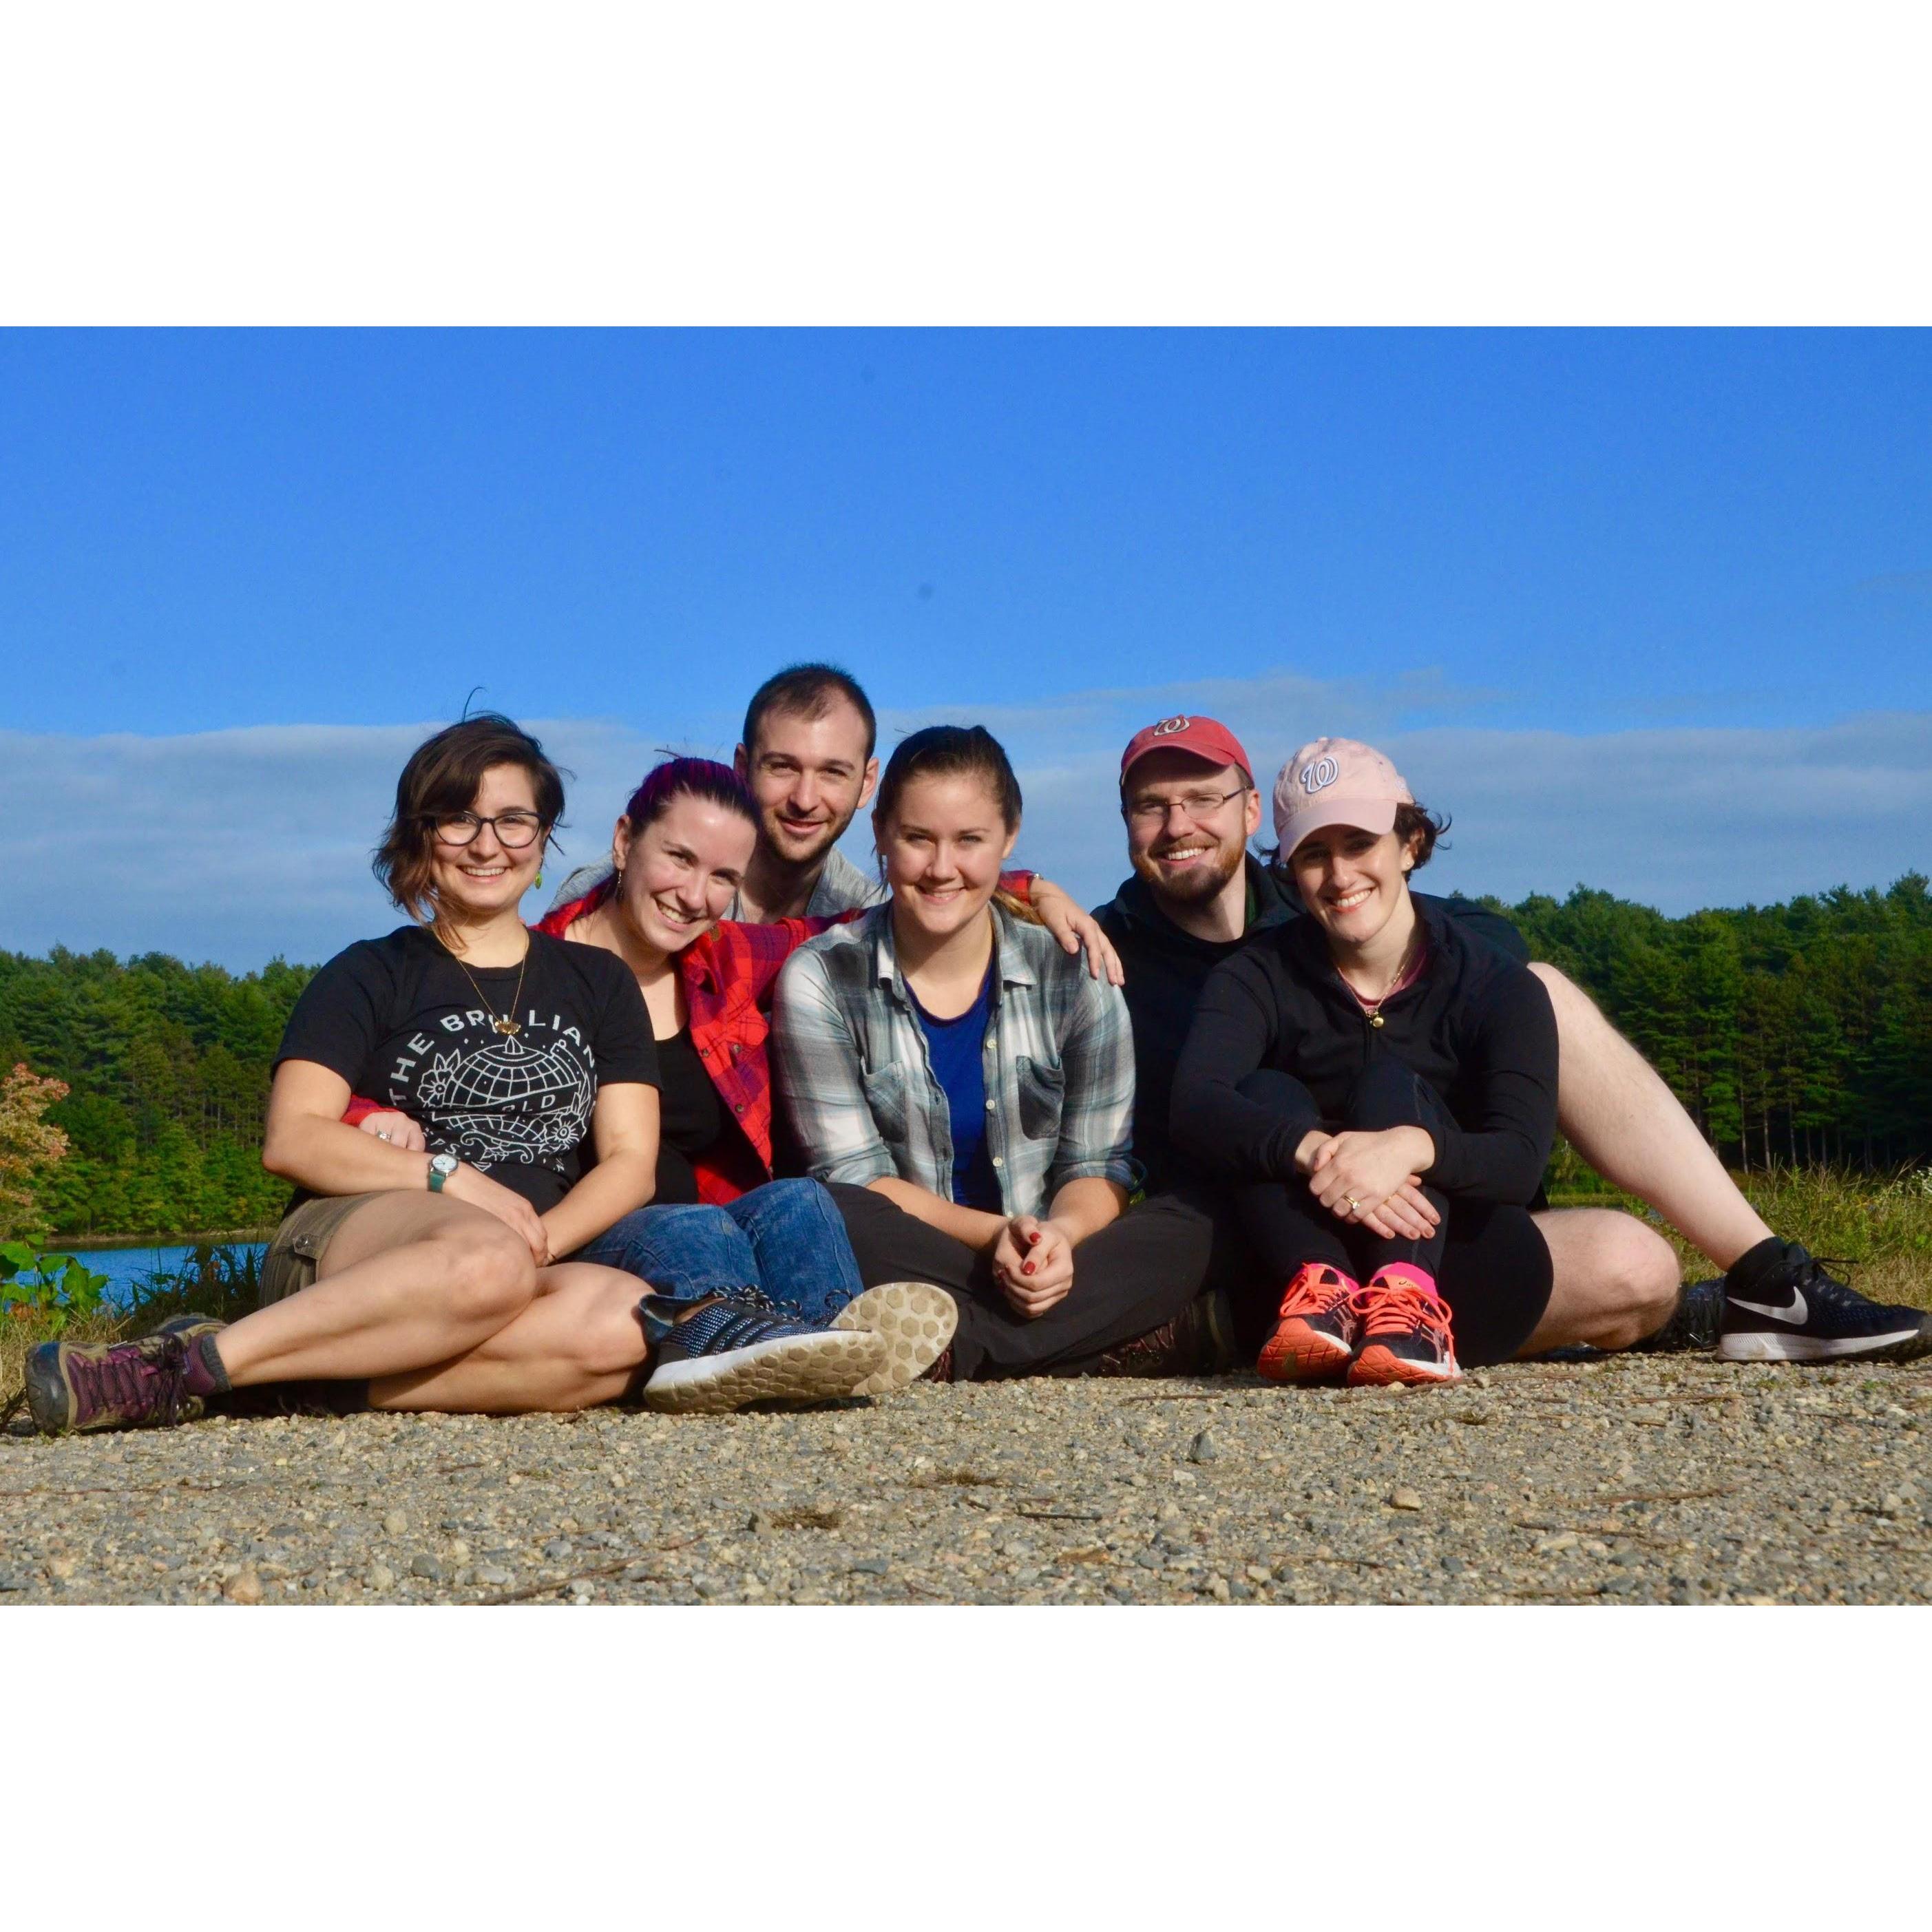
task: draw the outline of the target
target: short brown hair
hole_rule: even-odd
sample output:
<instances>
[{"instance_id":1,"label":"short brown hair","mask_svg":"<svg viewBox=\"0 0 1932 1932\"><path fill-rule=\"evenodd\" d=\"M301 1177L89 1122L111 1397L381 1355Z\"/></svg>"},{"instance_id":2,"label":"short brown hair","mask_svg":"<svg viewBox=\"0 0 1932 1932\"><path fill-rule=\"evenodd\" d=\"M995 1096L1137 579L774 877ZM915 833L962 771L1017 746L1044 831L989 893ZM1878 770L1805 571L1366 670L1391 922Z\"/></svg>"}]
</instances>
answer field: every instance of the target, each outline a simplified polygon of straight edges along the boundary
<instances>
[{"instance_id":1,"label":"short brown hair","mask_svg":"<svg viewBox=\"0 0 1932 1932\"><path fill-rule=\"evenodd\" d=\"M841 699L851 705L861 717L866 738L866 758L869 760L875 751L877 725L874 708L856 680L838 666L816 662L790 664L766 680L753 694L745 717L742 742L747 758L755 758L758 734L767 716L784 712L814 721L826 716Z\"/></svg>"},{"instance_id":2,"label":"short brown hair","mask_svg":"<svg viewBox=\"0 0 1932 1932\"><path fill-rule=\"evenodd\" d=\"M436 909L430 880L435 820L471 809L485 771L503 765L518 766L530 775L545 844L562 818L565 801L562 777L537 740L502 713L484 712L466 718L434 734L413 752L398 778L393 815L372 858L372 870L394 902L412 917L424 923L434 920Z\"/></svg>"}]
</instances>

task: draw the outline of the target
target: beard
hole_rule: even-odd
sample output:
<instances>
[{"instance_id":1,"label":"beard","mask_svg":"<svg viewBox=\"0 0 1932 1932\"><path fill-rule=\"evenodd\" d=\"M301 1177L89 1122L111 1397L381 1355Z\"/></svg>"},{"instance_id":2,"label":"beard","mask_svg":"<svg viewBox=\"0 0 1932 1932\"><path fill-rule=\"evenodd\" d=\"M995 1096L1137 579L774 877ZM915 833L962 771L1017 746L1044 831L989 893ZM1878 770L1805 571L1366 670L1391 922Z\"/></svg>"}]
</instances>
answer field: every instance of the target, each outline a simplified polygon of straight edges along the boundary
<instances>
[{"instance_id":1,"label":"beard","mask_svg":"<svg viewBox=\"0 0 1932 1932\"><path fill-rule=\"evenodd\" d=\"M1243 867L1245 854L1245 836L1238 835L1219 842L1212 851L1179 874L1170 874L1158 863L1154 850L1130 855L1134 871L1147 884L1157 899L1183 905L1202 903L1215 896Z\"/></svg>"}]
</instances>

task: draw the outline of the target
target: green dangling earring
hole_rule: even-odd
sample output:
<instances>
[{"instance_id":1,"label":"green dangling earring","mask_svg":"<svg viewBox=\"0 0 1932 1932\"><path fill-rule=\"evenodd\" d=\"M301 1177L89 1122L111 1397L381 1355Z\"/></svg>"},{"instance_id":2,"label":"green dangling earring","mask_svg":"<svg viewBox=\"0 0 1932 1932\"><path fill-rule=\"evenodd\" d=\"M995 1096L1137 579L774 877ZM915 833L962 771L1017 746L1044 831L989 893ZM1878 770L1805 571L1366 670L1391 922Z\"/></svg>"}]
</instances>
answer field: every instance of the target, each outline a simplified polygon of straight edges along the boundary
<instances>
[{"instance_id":1,"label":"green dangling earring","mask_svg":"<svg viewBox=\"0 0 1932 1932\"><path fill-rule=\"evenodd\" d=\"M540 889L544 883L544 872L540 866L532 883L532 889Z\"/></svg>"}]
</instances>

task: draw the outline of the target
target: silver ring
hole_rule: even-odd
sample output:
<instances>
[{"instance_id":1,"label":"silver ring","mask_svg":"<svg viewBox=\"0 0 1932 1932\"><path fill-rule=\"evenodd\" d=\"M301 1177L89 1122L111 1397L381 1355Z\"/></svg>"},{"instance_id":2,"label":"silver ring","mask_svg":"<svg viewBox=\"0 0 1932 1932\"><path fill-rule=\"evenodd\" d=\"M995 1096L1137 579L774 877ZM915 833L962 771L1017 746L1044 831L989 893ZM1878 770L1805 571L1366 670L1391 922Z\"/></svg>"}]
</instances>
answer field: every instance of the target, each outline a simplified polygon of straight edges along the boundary
<instances>
[{"instance_id":1,"label":"silver ring","mask_svg":"<svg viewBox=\"0 0 1932 1932\"><path fill-rule=\"evenodd\" d=\"M389 1132L385 1130L377 1130L376 1137L386 1142L390 1141L392 1137Z\"/></svg>"}]
</instances>

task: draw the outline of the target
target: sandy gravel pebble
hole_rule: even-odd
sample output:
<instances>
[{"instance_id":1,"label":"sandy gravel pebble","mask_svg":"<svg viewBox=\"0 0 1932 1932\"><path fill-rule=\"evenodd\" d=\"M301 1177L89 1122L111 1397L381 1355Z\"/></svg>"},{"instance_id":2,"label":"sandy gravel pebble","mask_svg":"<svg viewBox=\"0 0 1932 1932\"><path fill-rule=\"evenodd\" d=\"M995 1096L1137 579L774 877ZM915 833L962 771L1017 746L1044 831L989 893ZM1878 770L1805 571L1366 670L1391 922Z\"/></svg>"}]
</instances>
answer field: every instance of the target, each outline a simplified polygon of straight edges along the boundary
<instances>
[{"instance_id":1,"label":"sandy gravel pebble","mask_svg":"<svg viewBox=\"0 0 1932 1932\"><path fill-rule=\"evenodd\" d=\"M1634 1357L1490 1370L1450 1391L1276 1390L1256 1380L1040 1382L910 1390L808 1412L673 1418L629 1412L509 1420L434 1417L204 1422L171 1432L0 1441L0 1603L736 1602L883 1603L1906 1602L1932 1600L1932 1364L1810 1371L1727 1367L1708 1358Z\"/></svg>"}]
</instances>

